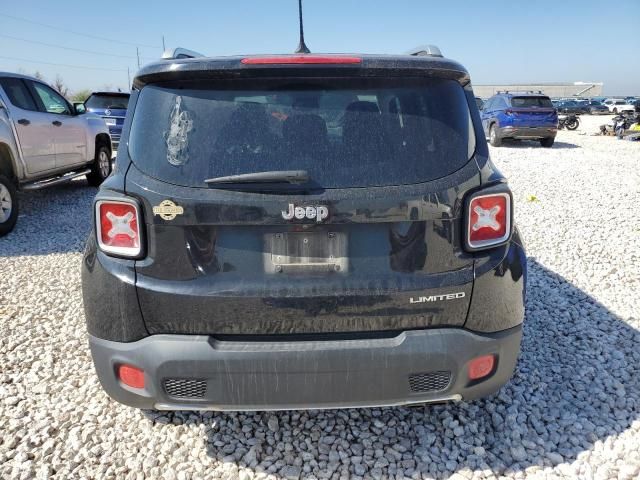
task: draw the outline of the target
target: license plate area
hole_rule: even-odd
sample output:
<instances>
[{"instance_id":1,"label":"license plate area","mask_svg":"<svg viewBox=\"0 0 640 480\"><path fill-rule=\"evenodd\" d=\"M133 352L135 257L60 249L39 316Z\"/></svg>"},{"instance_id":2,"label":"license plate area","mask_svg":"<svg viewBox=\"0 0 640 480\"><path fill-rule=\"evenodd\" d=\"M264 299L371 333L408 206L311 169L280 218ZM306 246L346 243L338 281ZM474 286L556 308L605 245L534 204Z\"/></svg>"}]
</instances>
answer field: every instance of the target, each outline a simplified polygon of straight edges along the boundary
<instances>
[{"instance_id":1,"label":"license plate area","mask_svg":"<svg viewBox=\"0 0 640 480\"><path fill-rule=\"evenodd\" d=\"M347 235L343 233L322 231L323 232L281 232L265 235L265 271L269 273L317 273L345 272L348 270Z\"/></svg>"},{"instance_id":2,"label":"license plate area","mask_svg":"<svg viewBox=\"0 0 640 480\"><path fill-rule=\"evenodd\" d=\"M116 124L116 119L112 119L106 118L105 121L106 125L111 126L115 126Z\"/></svg>"}]
</instances>

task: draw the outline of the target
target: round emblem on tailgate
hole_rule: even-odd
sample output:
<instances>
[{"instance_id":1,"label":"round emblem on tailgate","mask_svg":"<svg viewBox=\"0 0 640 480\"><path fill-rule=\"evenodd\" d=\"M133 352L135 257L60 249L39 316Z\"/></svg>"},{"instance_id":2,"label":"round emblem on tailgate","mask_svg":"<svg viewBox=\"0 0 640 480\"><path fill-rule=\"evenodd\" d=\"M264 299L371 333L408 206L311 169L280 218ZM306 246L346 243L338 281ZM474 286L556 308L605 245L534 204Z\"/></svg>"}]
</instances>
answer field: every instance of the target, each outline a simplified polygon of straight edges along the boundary
<instances>
[{"instance_id":1,"label":"round emblem on tailgate","mask_svg":"<svg viewBox=\"0 0 640 480\"><path fill-rule=\"evenodd\" d=\"M153 206L153 214L158 215L165 220L171 220L175 219L177 215L180 215L184 213L183 207L177 205L170 200L164 200L157 206Z\"/></svg>"},{"instance_id":2,"label":"round emblem on tailgate","mask_svg":"<svg viewBox=\"0 0 640 480\"><path fill-rule=\"evenodd\" d=\"M108 110L105 110L105 115L107 116L111 116L111 112L112 113L110 109L106 109Z\"/></svg>"}]
</instances>

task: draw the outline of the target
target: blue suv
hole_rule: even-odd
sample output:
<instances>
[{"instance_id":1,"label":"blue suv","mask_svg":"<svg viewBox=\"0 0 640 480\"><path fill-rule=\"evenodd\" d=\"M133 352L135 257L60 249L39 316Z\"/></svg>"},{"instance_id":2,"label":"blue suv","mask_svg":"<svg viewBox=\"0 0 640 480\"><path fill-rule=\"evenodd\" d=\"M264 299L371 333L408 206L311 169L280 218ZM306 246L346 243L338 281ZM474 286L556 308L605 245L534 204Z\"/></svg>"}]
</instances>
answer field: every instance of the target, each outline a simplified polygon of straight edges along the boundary
<instances>
[{"instance_id":1,"label":"blue suv","mask_svg":"<svg viewBox=\"0 0 640 480\"><path fill-rule=\"evenodd\" d=\"M539 140L542 146L549 148L553 145L557 131L558 121L557 112L549 98L541 93L525 92L510 92L499 92L488 100L481 111L481 118L484 131L488 137L492 146L500 146L503 139L520 139Z\"/></svg>"},{"instance_id":2,"label":"blue suv","mask_svg":"<svg viewBox=\"0 0 640 480\"><path fill-rule=\"evenodd\" d=\"M93 92L85 102L85 109L104 118L109 130L112 140L112 146L114 153L117 151L121 135L130 95L131 94L119 92Z\"/></svg>"}]
</instances>

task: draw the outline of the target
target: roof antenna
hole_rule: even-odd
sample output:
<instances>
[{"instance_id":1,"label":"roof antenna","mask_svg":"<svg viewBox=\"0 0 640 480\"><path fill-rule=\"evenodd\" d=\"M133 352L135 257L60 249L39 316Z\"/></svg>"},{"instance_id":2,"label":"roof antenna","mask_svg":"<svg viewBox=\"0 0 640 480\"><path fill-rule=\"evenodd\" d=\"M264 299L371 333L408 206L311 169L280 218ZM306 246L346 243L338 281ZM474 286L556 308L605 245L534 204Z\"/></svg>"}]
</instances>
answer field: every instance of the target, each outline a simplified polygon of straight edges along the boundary
<instances>
[{"instance_id":1,"label":"roof antenna","mask_svg":"<svg viewBox=\"0 0 640 480\"><path fill-rule=\"evenodd\" d=\"M310 53L309 49L306 45L304 39L303 25L302 10L302 0L298 0L299 6L299 17L300 39L299 44L297 48L294 53L299 54L305 53Z\"/></svg>"}]
</instances>

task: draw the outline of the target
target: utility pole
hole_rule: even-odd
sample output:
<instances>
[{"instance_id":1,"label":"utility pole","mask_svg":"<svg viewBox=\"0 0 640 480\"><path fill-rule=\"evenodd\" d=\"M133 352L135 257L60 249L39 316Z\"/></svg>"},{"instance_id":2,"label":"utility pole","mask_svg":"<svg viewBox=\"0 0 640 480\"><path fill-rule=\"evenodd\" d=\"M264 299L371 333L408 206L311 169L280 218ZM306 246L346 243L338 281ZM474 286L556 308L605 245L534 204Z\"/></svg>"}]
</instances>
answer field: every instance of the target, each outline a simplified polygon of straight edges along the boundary
<instances>
[{"instance_id":1,"label":"utility pole","mask_svg":"<svg viewBox=\"0 0 640 480\"><path fill-rule=\"evenodd\" d=\"M137 61L137 66L139 70L140 68L140 62L139 49L140 48L136 47Z\"/></svg>"},{"instance_id":2,"label":"utility pole","mask_svg":"<svg viewBox=\"0 0 640 480\"><path fill-rule=\"evenodd\" d=\"M163 54L166 49L165 44L165 39L163 34L162 37L162 44Z\"/></svg>"},{"instance_id":3,"label":"utility pole","mask_svg":"<svg viewBox=\"0 0 640 480\"><path fill-rule=\"evenodd\" d=\"M130 89L131 87L130 71L129 67L127 67L127 71L128 81L127 88Z\"/></svg>"}]
</instances>

